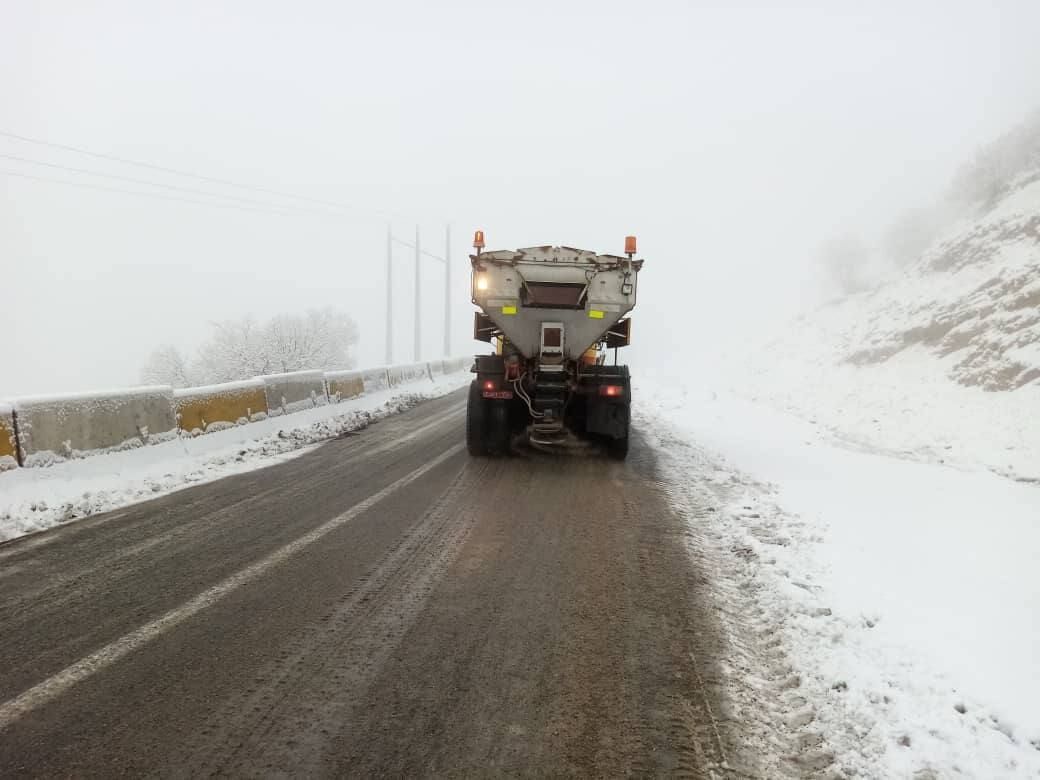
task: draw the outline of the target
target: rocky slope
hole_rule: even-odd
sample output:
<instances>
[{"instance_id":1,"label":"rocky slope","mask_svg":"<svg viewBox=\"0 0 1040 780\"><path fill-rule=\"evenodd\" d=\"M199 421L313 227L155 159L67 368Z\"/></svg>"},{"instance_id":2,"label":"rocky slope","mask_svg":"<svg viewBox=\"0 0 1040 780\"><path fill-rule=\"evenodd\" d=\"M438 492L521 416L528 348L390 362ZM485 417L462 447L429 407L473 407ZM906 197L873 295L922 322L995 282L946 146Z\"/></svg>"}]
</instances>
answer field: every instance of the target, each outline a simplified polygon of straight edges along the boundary
<instances>
[{"instance_id":1,"label":"rocky slope","mask_svg":"<svg viewBox=\"0 0 1040 780\"><path fill-rule=\"evenodd\" d=\"M862 316L850 316L841 346L848 361L857 364L881 363L910 346L925 345L938 357L955 356L948 370L952 379L964 385L997 391L1012 390L1040 380L1040 170L1019 179L1002 199L977 217L964 219L929 249L901 278L857 300L840 304L837 308L860 312Z\"/></svg>"}]
</instances>

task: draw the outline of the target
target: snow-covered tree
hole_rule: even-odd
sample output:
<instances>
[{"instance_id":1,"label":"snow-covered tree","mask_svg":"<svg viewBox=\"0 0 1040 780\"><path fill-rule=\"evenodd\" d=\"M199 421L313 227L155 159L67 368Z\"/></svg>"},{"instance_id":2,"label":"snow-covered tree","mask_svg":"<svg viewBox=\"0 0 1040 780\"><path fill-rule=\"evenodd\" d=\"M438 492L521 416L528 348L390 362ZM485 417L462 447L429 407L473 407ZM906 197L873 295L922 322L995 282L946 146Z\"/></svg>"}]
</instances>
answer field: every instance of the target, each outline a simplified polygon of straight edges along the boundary
<instances>
[{"instance_id":1,"label":"snow-covered tree","mask_svg":"<svg viewBox=\"0 0 1040 780\"><path fill-rule=\"evenodd\" d=\"M202 381L206 383L215 383L238 380L272 372L272 364L265 348L262 329L250 315L243 318L212 323L213 335L199 350L194 366Z\"/></svg>"},{"instance_id":2,"label":"snow-covered tree","mask_svg":"<svg viewBox=\"0 0 1040 780\"><path fill-rule=\"evenodd\" d=\"M263 374L312 369L332 370L353 367L351 349L358 341L357 325L346 313L328 307L310 310L302 315L279 314L262 325L251 317L214 323L212 337L199 351L194 369L203 382L212 383L238 380Z\"/></svg>"},{"instance_id":3,"label":"snow-covered tree","mask_svg":"<svg viewBox=\"0 0 1040 780\"><path fill-rule=\"evenodd\" d=\"M186 387L192 385L192 376L187 362L177 348L171 345L162 345L151 353L140 373L142 383L148 385L170 385L176 387Z\"/></svg>"},{"instance_id":4,"label":"snow-covered tree","mask_svg":"<svg viewBox=\"0 0 1040 780\"><path fill-rule=\"evenodd\" d=\"M356 324L349 316L330 307L309 310L304 316L281 315L270 319L265 328L265 346L274 369L283 372L315 368L332 369L350 368L353 362L349 351L358 339Z\"/></svg>"}]
</instances>

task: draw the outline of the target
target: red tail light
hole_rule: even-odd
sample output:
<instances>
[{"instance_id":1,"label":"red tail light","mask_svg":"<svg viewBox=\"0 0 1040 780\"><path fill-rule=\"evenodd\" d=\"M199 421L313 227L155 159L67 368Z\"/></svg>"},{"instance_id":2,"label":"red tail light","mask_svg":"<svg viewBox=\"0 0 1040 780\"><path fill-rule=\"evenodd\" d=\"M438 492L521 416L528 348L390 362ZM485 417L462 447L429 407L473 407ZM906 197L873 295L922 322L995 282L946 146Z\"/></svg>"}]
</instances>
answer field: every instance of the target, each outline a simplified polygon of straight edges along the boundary
<instances>
[{"instance_id":1,"label":"red tail light","mask_svg":"<svg viewBox=\"0 0 1040 780\"><path fill-rule=\"evenodd\" d=\"M494 380L485 380L483 383L483 391L494 391L496 388L496 384Z\"/></svg>"},{"instance_id":2,"label":"red tail light","mask_svg":"<svg viewBox=\"0 0 1040 780\"><path fill-rule=\"evenodd\" d=\"M608 397L621 397L624 393L624 387L620 385L601 385L599 389L600 395Z\"/></svg>"}]
</instances>

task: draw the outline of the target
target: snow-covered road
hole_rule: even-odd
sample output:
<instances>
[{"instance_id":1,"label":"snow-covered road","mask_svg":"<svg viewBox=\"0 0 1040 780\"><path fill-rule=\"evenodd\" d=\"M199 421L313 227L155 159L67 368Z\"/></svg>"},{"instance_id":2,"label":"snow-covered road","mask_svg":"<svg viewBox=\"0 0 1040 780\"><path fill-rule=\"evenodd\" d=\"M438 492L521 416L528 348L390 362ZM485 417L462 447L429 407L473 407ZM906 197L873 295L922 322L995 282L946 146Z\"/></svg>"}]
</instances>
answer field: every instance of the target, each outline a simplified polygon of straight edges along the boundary
<instances>
[{"instance_id":1,"label":"snow-covered road","mask_svg":"<svg viewBox=\"0 0 1040 780\"><path fill-rule=\"evenodd\" d=\"M681 486L693 463L703 474L705 461L714 463L716 477L706 485L679 487L675 499L681 504L686 490L710 491L718 497L720 512L690 520L700 547L715 558L721 582L748 599L752 617L733 623L733 631L781 632L784 655L797 675L799 696L811 710L808 716L796 718L800 727L820 732L844 772L871 777L909 776L918 771L979 777L1036 776L1040 771L1040 678L1035 671L1040 652L1040 583L1035 562L1040 559L1040 487L1003 478L989 471L920 463L844 448L820 427L748 402L670 383L645 381L637 386L636 404L667 457L674 484Z\"/></svg>"}]
</instances>

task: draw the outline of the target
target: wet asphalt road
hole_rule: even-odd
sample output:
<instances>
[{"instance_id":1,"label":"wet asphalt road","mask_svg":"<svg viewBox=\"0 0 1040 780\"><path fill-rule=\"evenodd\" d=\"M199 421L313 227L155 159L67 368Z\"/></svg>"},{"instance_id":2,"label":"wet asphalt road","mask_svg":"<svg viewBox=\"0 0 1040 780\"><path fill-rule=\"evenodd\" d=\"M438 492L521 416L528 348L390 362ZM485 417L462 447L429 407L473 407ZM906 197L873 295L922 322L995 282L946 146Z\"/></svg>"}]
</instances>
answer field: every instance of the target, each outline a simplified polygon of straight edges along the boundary
<instances>
[{"instance_id":1,"label":"wet asphalt road","mask_svg":"<svg viewBox=\"0 0 1040 780\"><path fill-rule=\"evenodd\" d=\"M626 464L594 455L556 456L526 452L502 459L471 459L463 449L464 395L459 391L277 465L179 492L0 547L0 775L48 776L374 776L712 774L724 756L704 679L718 650L699 574L686 554L684 523L670 508L649 447L637 436Z\"/></svg>"}]
</instances>

